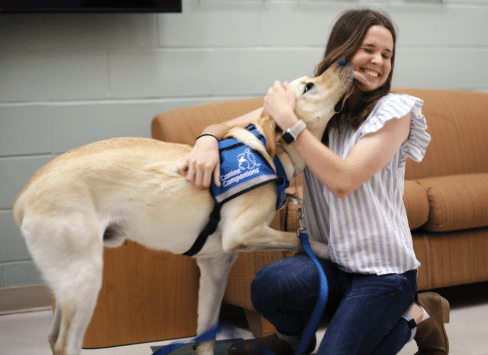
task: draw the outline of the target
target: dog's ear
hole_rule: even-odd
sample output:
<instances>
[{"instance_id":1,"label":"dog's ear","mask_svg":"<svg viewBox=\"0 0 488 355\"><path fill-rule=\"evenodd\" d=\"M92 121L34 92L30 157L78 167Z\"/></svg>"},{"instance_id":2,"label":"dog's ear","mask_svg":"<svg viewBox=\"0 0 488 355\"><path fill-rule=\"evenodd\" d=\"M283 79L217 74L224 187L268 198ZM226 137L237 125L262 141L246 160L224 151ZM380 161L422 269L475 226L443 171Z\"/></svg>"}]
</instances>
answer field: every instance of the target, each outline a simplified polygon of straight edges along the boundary
<instances>
[{"instance_id":1,"label":"dog's ear","mask_svg":"<svg viewBox=\"0 0 488 355\"><path fill-rule=\"evenodd\" d=\"M270 115L263 109L260 116L257 121L258 125L262 128L264 135L266 139L266 150L269 155L274 158L276 151L276 132L275 134L276 125L274 121Z\"/></svg>"}]
</instances>

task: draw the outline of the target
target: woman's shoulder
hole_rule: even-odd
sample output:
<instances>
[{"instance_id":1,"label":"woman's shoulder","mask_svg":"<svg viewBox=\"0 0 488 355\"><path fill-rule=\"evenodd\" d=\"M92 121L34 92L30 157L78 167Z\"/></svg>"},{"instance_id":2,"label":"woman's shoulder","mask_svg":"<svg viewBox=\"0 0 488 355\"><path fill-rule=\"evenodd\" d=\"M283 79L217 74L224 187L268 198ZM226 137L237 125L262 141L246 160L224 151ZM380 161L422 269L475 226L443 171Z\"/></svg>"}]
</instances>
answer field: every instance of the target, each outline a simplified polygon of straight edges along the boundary
<instances>
[{"instance_id":1,"label":"woman's shoulder","mask_svg":"<svg viewBox=\"0 0 488 355\"><path fill-rule=\"evenodd\" d=\"M389 120L402 118L410 112L420 113L423 102L421 99L405 94L389 93L381 98L377 103L371 113L361 127L361 131L362 135L375 132L382 128Z\"/></svg>"},{"instance_id":2,"label":"woman's shoulder","mask_svg":"<svg viewBox=\"0 0 488 355\"><path fill-rule=\"evenodd\" d=\"M427 126L426 120L422 113L421 109L423 104L422 100L416 97L405 94L389 93L379 100L372 113L361 128L362 135L369 133L375 132L382 128L388 120L399 119L411 112L411 128L410 135L403 148L405 156L417 161L421 161L425 154L426 149L431 139L430 135L426 132Z\"/></svg>"},{"instance_id":3,"label":"woman's shoulder","mask_svg":"<svg viewBox=\"0 0 488 355\"><path fill-rule=\"evenodd\" d=\"M390 110L394 109L398 110L398 113L403 113L405 114L412 110L416 106L422 107L423 101L416 97L405 94L401 94L390 92L379 100L374 108L373 112L377 112L381 110Z\"/></svg>"}]
</instances>

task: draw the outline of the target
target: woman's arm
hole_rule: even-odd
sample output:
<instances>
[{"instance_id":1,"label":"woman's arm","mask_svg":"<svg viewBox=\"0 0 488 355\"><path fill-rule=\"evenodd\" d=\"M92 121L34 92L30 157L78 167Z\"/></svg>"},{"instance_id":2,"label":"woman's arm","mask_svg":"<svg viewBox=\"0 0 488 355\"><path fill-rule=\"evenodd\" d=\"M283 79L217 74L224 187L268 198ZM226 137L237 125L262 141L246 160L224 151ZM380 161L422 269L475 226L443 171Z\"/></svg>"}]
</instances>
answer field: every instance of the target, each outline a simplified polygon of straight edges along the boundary
<instances>
[{"instance_id":1,"label":"woman's arm","mask_svg":"<svg viewBox=\"0 0 488 355\"><path fill-rule=\"evenodd\" d=\"M403 143L409 138L411 114L409 113L401 118L388 121L383 128L376 132L368 134L359 140L344 160L327 147L308 130L306 129L300 134L294 144L300 154L304 159L307 165L325 186L337 196L344 197L354 192L392 159ZM282 85L277 82L268 92L265 99L265 108L275 120L277 125L284 131L294 125L298 120L293 110L294 104L294 93L290 86L286 83Z\"/></svg>"},{"instance_id":2,"label":"woman's arm","mask_svg":"<svg viewBox=\"0 0 488 355\"><path fill-rule=\"evenodd\" d=\"M186 177L187 180L196 185L203 188L209 187L211 182L212 176L216 185L220 187L220 161L217 140L221 140L229 129L237 126L244 127L257 120L263 108L259 108L240 117L218 124L211 125L205 128L202 134L209 134L213 136L204 136L197 139L195 145L189 154L178 168L179 174Z\"/></svg>"},{"instance_id":3,"label":"woman's arm","mask_svg":"<svg viewBox=\"0 0 488 355\"><path fill-rule=\"evenodd\" d=\"M398 151L403 143L409 138L411 114L409 113L401 118L388 121L383 128L376 132L368 134L359 140L345 159L341 158L324 145L307 130L301 133L294 144L298 151L312 171L327 188L339 197L345 197L358 189L391 160Z\"/></svg>"}]
</instances>

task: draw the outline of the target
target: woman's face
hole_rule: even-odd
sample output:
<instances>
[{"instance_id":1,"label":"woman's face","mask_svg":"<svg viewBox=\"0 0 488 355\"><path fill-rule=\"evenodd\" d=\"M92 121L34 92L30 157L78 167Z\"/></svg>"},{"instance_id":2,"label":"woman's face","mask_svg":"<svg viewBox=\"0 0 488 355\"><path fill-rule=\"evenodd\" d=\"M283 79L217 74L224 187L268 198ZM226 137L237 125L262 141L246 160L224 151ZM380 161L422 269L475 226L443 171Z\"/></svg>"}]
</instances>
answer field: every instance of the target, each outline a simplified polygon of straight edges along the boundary
<instances>
[{"instance_id":1,"label":"woman's face","mask_svg":"<svg viewBox=\"0 0 488 355\"><path fill-rule=\"evenodd\" d=\"M393 37L390 31L384 27L379 25L375 25L370 27L359 49L354 54L351 61L355 71L354 76L357 81L356 86L363 91L372 91L382 86L386 81L391 71L391 58L393 54L394 45L393 41Z\"/></svg>"}]
</instances>

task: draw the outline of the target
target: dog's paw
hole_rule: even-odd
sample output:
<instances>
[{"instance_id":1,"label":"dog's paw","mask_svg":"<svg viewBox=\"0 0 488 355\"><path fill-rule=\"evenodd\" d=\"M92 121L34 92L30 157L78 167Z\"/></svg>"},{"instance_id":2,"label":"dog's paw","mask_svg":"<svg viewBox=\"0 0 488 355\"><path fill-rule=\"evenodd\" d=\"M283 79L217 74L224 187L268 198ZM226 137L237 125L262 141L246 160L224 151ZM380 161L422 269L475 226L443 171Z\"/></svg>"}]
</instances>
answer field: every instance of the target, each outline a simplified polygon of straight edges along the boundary
<instances>
[{"instance_id":1,"label":"dog's paw","mask_svg":"<svg viewBox=\"0 0 488 355\"><path fill-rule=\"evenodd\" d=\"M310 244L316 256L322 259L328 260L329 258L328 249L328 245L322 242L310 239Z\"/></svg>"}]
</instances>

